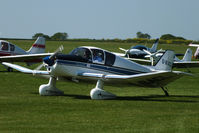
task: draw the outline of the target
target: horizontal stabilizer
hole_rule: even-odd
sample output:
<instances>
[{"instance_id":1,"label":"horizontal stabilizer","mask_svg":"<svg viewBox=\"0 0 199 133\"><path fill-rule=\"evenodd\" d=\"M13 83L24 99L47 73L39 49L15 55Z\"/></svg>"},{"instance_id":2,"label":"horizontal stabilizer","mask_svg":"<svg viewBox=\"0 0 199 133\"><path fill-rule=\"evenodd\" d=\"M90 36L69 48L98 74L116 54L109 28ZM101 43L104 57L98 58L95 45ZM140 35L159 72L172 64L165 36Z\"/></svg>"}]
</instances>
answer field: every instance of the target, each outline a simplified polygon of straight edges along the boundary
<instances>
[{"instance_id":1,"label":"horizontal stabilizer","mask_svg":"<svg viewBox=\"0 0 199 133\"><path fill-rule=\"evenodd\" d=\"M199 67L199 61L184 61L182 62L174 62L173 67L180 68L188 68Z\"/></svg>"}]
</instances>

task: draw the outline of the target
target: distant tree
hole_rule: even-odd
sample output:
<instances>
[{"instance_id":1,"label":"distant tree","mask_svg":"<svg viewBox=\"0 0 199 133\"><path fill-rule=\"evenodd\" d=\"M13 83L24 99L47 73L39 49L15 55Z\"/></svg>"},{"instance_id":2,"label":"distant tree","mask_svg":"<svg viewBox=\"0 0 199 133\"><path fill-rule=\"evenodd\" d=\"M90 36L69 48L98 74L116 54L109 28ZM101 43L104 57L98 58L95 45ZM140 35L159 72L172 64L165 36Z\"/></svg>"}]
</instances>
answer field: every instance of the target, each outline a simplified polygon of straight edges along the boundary
<instances>
[{"instance_id":1,"label":"distant tree","mask_svg":"<svg viewBox=\"0 0 199 133\"><path fill-rule=\"evenodd\" d=\"M36 33L33 37L32 35L32 39L37 39L39 37L43 37L47 40L51 39L50 38L49 36L42 33Z\"/></svg>"},{"instance_id":2,"label":"distant tree","mask_svg":"<svg viewBox=\"0 0 199 133\"><path fill-rule=\"evenodd\" d=\"M141 32L137 32L137 34L136 32L137 38L143 38L150 39L151 37L149 34L145 33L145 34Z\"/></svg>"},{"instance_id":3,"label":"distant tree","mask_svg":"<svg viewBox=\"0 0 199 133\"><path fill-rule=\"evenodd\" d=\"M171 34L165 34L161 36L160 39L163 40L187 40L185 38L181 37L177 37Z\"/></svg>"},{"instance_id":4,"label":"distant tree","mask_svg":"<svg viewBox=\"0 0 199 133\"><path fill-rule=\"evenodd\" d=\"M149 34L145 33L144 36L144 38L150 39L151 37Z\"/></svg>"},{"instance_id":5,"label":"distant tree","mask_svg":"<svg viewBox=\"0 0 199 133\"><path fill-rule=\"evenodd\" d=\"M68 38L68 34L64 32L65 33L58 32L56 33L52 36L51 37L52 40L66 40Z\"/></svg>"},{"instance_id":6,"label":"distant tree","mask_svg":"<svg viewBox=\"0 0 199 133\"><path fill-rule=\"evenodd\" d=\"M138 38L142 38L142 32L138 32L136 33L137 37Z\"/></svg>"},{"instance_id":7,"label":"distant tree","mask_svg":"<svg viewBox=\"0 0 199 133\"><path fill-rule=\"evenodd\" d=\"M165 34L161 36L160 39L165 40L170 40L175 39L175 36L170 34Z\"/></svg>"}]
</instances>

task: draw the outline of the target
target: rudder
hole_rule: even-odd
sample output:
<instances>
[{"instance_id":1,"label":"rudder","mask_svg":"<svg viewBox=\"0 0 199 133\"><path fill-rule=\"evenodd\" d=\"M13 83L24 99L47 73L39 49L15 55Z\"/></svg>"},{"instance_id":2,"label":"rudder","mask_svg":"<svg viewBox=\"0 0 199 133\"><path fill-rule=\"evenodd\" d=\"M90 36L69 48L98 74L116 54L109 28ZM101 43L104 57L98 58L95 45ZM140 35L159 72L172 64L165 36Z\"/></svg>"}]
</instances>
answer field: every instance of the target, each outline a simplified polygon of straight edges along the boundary
<instances>
[{"instance_id":1,"label":"rudder","mask_svg":"<svg viewBox=\"0 0 199 133\"><path fill-rule=\"evenodd\" d=\"M166 52L164 54L159 60L155 66L155 69L158 70L167 70L168 71L172 69L173 64L175 55L174 51L170 50L166 50Z\"/></svg>"},{"instance_id":2,"label":"rudder","mask_svg":"<svg viewBox=\"0 0 199 133\"><path fill-rule=\"evenodd\" d=\"M150 51L152 53L156 52L159 40L159 38L157 38L151 48Z\"/></svg>"},{"instance_id":3,"label":"rudder","mask_svg":"<svg viewBox=\"0 0 199 133\"><path fill-rule=\"evenodd\" d=\"M29 54L33 54L44 53L45 51L45 38L43 37L38 37L36 41L34 42L32 46L27 52Z\"/></svg>"}]
</instances>

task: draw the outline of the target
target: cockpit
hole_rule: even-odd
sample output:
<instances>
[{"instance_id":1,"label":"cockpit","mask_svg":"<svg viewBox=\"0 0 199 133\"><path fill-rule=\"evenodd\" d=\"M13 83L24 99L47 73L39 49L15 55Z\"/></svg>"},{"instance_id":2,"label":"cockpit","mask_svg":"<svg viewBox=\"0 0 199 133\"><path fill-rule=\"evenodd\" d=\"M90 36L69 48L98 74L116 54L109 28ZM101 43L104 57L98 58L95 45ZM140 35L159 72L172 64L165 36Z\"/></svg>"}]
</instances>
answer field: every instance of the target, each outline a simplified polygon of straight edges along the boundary
<instances>
[{"instance_id":1,"label":"cockpit","mask_svg":"<svg viewBox=\"0 0 199 133\"><path fill-rule=\"evenodd\" d=\"M0 42L1 44L0 50L5 51L9 51L13 52L15 50L15 46L12 44L5 41L2 41Z\"/></svg>"},{"instance_id":2,"label":"cockpit","mask_svg":"<svg viewBox=\"0 0 199 133\"><path fill-rule=\"evenodd\" d=\"M86 60L85 61L92 63L101 64L103 64L111 66L114 64L115 60L115 55L107 51L105 51L101 49L93 47L79 47L75 49L70 53L70 55L74 55L82 58Z\"/></svg>"},{"instance_id":3,"label":"cockpit","mask_svg":"<svg viewBox=\"0 0 199 133\"><path fill-rule=\"evenodd\" d=\"M149 49L145 46L141 45L135 45L137 46L132 46L131 49L135 49L144 50L142 49L146 50Z\"/></svg>"}]
</instances>

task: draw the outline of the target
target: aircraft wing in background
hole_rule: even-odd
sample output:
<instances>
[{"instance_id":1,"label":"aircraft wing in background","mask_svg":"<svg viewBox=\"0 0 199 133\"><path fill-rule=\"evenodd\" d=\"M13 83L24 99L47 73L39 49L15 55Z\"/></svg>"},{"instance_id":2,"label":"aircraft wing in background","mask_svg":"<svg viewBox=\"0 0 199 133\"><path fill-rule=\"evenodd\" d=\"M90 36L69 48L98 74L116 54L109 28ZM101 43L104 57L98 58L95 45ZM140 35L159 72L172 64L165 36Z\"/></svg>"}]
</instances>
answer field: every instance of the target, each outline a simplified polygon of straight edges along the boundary
<instances>
[{"instance_id":1,"label":"aircraft wing in background","mask_svg":"<svg viewBox=\"0 0 199 133\"><path fill-rule=\"evenodd\" d=\"M54 53L42 53L40 54L34 54L20 55L6 56L1 56L0 58L0 62L41 62L44 57L52 55Z\"/></svg>"}]
</instances>

